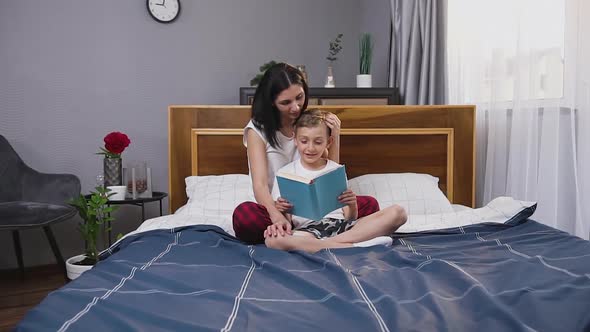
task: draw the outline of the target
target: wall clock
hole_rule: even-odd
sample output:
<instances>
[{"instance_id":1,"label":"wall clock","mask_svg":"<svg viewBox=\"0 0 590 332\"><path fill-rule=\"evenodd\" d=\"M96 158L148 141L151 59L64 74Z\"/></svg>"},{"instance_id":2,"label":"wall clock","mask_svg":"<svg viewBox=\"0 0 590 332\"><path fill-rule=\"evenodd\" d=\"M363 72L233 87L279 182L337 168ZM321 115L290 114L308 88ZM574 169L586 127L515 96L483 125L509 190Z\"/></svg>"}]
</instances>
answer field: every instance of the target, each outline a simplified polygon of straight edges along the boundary
<instances>
[{"instance_id":1,"label":"wall clock","mask_svg":"<svg viewBox=\"0 0 590 332\"><path fill-rule=\"evenodd\" d=\"M161 23L171 23L179 16L181 7L180 0L147 0L147 7L148 11L153 18L157 21Z\"/></svg>"}]
</instances>

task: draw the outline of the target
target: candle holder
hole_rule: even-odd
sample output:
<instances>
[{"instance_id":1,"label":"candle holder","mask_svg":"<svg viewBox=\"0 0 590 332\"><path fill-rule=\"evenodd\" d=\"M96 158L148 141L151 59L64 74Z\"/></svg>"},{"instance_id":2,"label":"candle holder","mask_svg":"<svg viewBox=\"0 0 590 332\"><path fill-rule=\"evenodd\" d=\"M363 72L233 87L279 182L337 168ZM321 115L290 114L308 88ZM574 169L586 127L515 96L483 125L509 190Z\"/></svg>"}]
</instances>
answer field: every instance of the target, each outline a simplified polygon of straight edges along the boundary
<instances>
[{"instance_id":1,"label":"candle holder","mask_svg":"<svg viewBox=\"0 0 590 332\"><path fill-rule=\"evenodd\" d=\"M143 198L147 198L152 197L152 189L151 172L151 168L147 167L147 162L131 162L128 166L124 168L124 178L123 182L127 187L127 197L132 199Z\"/></svg>"}]
</instances>

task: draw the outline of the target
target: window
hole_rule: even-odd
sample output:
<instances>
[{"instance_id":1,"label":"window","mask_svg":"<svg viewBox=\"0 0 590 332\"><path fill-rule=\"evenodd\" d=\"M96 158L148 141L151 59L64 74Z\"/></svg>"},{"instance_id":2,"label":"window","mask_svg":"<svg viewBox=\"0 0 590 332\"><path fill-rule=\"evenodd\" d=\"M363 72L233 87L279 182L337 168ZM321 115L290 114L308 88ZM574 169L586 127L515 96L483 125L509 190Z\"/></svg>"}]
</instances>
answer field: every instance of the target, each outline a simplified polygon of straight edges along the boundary
<instances>
[{"instance_id":1,"label":"window","mask_svg":"<svg viewBox=\"0 0 590 332\"><path fill-rule=\"evenodd\" d=\"M565 0L448 0L448 23L447 39L449 67L449 94L451 102L479 102L562 98L563 93L564 57Z\"/></svg>"}]
</instances>

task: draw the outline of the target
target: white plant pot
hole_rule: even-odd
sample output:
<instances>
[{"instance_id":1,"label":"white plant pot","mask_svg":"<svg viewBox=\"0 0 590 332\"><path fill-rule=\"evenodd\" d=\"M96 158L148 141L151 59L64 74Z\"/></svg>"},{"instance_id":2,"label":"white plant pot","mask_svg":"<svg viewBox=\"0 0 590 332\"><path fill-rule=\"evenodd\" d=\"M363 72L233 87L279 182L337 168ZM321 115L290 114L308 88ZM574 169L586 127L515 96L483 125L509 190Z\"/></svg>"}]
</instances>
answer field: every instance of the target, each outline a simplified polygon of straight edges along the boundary
<instances>
[{"instance_id":1,"label":"white plant pot","mask_svg":"<svg viewBox=\"0 0 590 332\"><path fill-rule=\"evenodd\" d=\"M83 254L81 255L74 256L66 260L66 267L67 275L68 279L73 280L80 276L82 273L92 268L94 266L88 265L75 265L74 263L82 261L85 257L85 255Z\"/></svg>"},{"instance_id":2,"label":"white plant pot","mask_svg":"<svg viewBox=\"0 0 590 332\"><path fill-rule=\"evenodd\" d=\"M368 74L359 74L361 75L356 75L356 82L357 88L371 88L372 86L372 75Z\"/></svg>"}]
</instances>

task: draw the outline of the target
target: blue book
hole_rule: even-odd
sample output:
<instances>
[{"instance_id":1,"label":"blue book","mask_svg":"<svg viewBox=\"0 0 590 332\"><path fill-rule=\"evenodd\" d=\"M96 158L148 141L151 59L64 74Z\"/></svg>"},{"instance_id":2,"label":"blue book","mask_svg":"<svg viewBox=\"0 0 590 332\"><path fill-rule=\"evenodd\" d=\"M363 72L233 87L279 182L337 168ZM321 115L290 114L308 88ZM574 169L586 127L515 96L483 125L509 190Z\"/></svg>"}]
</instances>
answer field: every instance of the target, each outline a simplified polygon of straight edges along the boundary
<instances>
[{"instance_id":1,"label":"blue book","mask_svg":"<svg viewBox=\"0 0 590 332\"><path fill-rule=\"evenodd\" d=\"M293 206L291 213L298 216L314 220L319 220L329 213L345 205L338 201L338 197L347 189L347 179L344 165L340 165L339 167L322 174L313 179L310 179L292 174L282 173L277 174L277 181L281 197L289 201Z\"/></svg>"}]
</instances>

